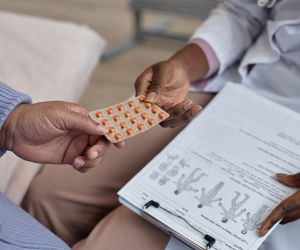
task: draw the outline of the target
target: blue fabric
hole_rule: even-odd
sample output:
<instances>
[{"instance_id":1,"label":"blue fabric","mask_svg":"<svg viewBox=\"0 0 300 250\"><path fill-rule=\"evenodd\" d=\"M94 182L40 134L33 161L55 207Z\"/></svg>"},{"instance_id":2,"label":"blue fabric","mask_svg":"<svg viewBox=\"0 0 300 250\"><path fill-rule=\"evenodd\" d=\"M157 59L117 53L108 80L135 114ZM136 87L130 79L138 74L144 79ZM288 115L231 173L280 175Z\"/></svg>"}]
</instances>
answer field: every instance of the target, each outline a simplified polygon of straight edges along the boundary
<instances>
[{"instance_id":1,"label":"blue fabric","mask_svg":"<svg viewBox=\"0 0 300 250\"><path fill-rule=\"evenodd\" d=\"M65 243L42 225L18 206L12 202L5 196L0 192L0 249L11 250L22 250L26 249L31 250L71 250Z\"/></svg>"},{"instance_id":2,"label":"blue fabric","mask_svg":"<svg viewBox=\"0 0 300 250\"><path fill-rule=\"evenodd\" d=\"M0 131L3 124L9 115L19 104L24 103L31 104L32 102L31 98L28 95L20 93L21 92L16 91L10 87L0 82ZM0 158L5 152L5 150L1 149L0 150Z\"/></svg>"}]
</instances>

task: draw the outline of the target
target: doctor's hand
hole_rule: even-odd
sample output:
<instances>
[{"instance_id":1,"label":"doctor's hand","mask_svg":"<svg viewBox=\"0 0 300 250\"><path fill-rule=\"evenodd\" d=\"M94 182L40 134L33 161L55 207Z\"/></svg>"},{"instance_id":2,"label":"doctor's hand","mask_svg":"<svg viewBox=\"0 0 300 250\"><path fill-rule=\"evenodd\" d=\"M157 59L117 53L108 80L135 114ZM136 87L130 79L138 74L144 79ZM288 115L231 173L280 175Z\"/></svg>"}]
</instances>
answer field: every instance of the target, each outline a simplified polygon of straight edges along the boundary
<instances>
[{"instance_id":1,"label":"doctor's hand","mask_svg":"<svg viewBox=\"0 0 300 250\"><path fill-rule=\"evenodd\" d=\"M103 160L106 152L110 147L110 143L103 135L108 131L107 127L98 124L88 117L89 110L79 105L65 102L54 101L34 104L22 104L16 107L5 121L0 131L0 148L11 151L21 158L28 161L40 163L59 164L68 164L73 165L74 169L84 173L100 164ZM124 142L120 142L114 145L120 148L124 147Z\"/></svg>"},{"instance_id":2,"label":"doctor's hand","mask_svg":"<svg viewBox=\"0 0 300 250\"><path fill-rule=\"evenodd\" d=\"M136 95L146 95L145 101L155 103L169 113L170 117L161 123L161 126L175 128L173 127L181 126L186 124L199 114L202 109L199 105L194 105L192 101L188 100L184 100L189 90L190 82L197 80L204 76L208 70L208 64L205 55L200 47L194 44L189 44L174 55L170 59L166 61L159 62L147 68L137 79L135 85L136 91Z\"/></svg>"},{"instance_id":3,"label":"doctor's hand","mask_svg":"<svg viewBox=\"0 0 300 250\"><path fill-rule=\"evenodd\" d=\"M276 223L282 219L281 224L286 224L294 221L300 219L300 189L298 191L280 203L270 214L265 220L261 226L259 233L261 237L265 235ZM277 179L282 183L288 186L293 187L300 187L300 173L293 175L277 174Z\"/></svg>"}]
</instances>

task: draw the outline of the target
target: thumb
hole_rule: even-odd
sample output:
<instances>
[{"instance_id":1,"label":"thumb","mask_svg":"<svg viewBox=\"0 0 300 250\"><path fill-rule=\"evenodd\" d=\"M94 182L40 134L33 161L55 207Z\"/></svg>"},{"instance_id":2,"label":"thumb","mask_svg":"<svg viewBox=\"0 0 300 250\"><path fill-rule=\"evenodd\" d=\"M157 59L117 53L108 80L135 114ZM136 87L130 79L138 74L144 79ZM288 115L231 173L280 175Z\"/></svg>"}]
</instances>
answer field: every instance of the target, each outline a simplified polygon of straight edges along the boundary
<instances>
[{"instance_id":1,"label":"thumb","mask_svg":"<svg viewBox=\"0 0 300 250\"><path fill-rule=\"evenodd\" d=\"M94 121L89 117L79 113L73 112L69 112L65 122L67 129L71 129L81 131L87 134L96 135L103 135L107 133L108 131L108 127L99 124Z\"/></svg>"},{"instance_id":2,"label":"thumb","mask_svg":"<svg viewBox=\"0 0 300 250\"><path fill-rule=\"evenodd\" d=\"M165 89L165 86L171 78L173 74L173 71L171 66L165 61L156 64L152 66L153 68L153 73L152 80L148 89L147 96L146 94L145 101L148 102L155 103L160 97L163 93Z\"/></svg>"},{"instance_id":3,"label":"thumb","mask_svg":"<svg viewBox=\"0 0 300 250\"><path fill-rule=\"evenodd\" d=\"M300 187L300 173L293 175L289 175L283 174L279 173L281 174L276 174L277 179L282 183L289 186L294 187Z\"/></svg>"}]
</instances>

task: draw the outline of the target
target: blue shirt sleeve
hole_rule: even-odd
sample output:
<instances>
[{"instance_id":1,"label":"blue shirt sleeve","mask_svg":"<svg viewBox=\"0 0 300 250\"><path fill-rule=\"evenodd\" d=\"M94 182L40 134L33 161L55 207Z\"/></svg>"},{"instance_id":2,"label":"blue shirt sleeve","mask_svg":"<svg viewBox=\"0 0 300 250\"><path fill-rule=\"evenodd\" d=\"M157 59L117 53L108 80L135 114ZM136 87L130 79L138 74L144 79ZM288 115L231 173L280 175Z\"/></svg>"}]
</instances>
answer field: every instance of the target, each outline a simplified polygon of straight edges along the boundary
<instances>
[{"instance_id":1,"label":"blue shirt sleeve","mask_svg":"<svg viewBox=\"0 0 300 250\"><path fill-rule=\"evenodd\" d=\"M0 131L5 121L8 117L11 112L20 104L24 103L31 104L32 102L31 98L27 95L19 92L4 84L0 82ZM0 158L5 152L5 150L1 149L0 150Z\"/></svg>"},{"instance_id":2,"label":"blue shirt sleeve","mask_svg":"<svg viewBox=\"0 0 300 250\"><path fill-rule=\"evenodd\" d=\"M5 196L0 192L0 249L11 250L27 250L31 249L40 250L71 250L65 243L32 217L18 206L11 201Z\"/></svg>"}]
</instances>

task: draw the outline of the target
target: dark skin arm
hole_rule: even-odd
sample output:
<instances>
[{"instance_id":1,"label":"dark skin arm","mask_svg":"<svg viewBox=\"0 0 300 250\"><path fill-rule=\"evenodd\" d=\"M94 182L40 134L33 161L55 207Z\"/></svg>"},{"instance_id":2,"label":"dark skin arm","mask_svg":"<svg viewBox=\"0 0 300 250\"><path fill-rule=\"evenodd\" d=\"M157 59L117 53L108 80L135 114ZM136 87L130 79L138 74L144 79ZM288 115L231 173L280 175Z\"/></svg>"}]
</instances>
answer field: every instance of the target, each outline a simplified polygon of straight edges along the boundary
<instances>
[{"instance_id":1,"label":"dark skin arm","mask_svg":"<svg viewBox=\"0 0 300 250\"><path fill-rule=\"evenodd\" d=\"M146 95L145 101L155 103L162 108L164 108L170 115L170 117L160 124L161 126L174 128L175 127L185 125L192 120L195 116L199 114L202 109L199 105L194 105L192 101L184 99L188 92L190 83L205 76L208 71L208 63L205 55L201 48L194 44L189 44L173 55L169 60L156 63L145 70L137 79L135 85L136 91L136 95Z\"/></svg>"},{"instance_id":2,"label":"dark skin arm","mask_svg":"<svg viewBox=\"0 0 300 250\"><path fill-rule=\"evenodd\" d=\"M270 229L278 222L281 220L280 224L286 224L294 221L300 219L300 189L298 191L280 203L269 215L265 220L261 226L259 232L259 234L261 237L267 234ZM284 184L291 187L300 187L300 173L293 175L277 174L277 179Z\"/></svg>"}]
</instances>

